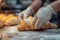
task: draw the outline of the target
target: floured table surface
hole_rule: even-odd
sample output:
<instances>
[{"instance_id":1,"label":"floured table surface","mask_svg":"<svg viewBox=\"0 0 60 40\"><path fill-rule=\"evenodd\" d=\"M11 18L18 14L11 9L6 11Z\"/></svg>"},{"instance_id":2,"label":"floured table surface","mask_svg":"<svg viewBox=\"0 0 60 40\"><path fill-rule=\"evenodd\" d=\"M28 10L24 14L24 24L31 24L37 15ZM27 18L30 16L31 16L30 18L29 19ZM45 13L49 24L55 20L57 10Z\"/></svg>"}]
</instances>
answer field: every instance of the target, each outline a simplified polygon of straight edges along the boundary
<instances>
[{"instance_id":1,"label":"floured table surface","mask_svg":"<svg viewBox=\"0 0 60 40\"><path fill-rule=\"evenodd\" d=\"M38 31L20 31L16 33L9 36L9 40L60 40L60 29L48 29L50 30ZM2 31L0 28L0 37L1 37L1 35L3 32L3 30L7 30L2 28ZM0 39L1 40L3 40L1 38ZM15 25L14 27L16 27Z\"/></svg>"}]
</instances>

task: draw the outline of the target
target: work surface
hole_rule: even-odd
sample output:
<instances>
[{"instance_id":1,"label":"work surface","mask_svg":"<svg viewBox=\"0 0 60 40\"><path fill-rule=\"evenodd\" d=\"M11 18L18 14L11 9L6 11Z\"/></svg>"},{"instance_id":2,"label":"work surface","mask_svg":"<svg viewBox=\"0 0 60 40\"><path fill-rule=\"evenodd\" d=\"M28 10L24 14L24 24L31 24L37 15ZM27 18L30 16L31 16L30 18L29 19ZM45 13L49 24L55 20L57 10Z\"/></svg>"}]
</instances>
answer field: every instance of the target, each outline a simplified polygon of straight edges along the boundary
<instances>
[{"instance_id":1,"label":"work surface","mask_svg":"<svg viewBox=\"0 0 60 40\"><path fill-rule=\"evenodd\" d=\"M17 33L9 37L11 38L8 39L13 40L60 40L60 29L48 29L50 30L38 31L20 31ZM0 39L1 40L1 37Z\"/></svg>"},{"instance_id":2,"label":"work surface","mask_svg":"<svg viewBox=\"0 0 60 40\"><path fill-rule=\"evenodd\" d=\"M38 31L40 32L36 31L22 31L10 38L12 40L60 40L60 30L59 32L60 29L55 30L57 29L52 29L50 30L45 31L47 32L42 32Z\"/></svg>"}]
</instances>

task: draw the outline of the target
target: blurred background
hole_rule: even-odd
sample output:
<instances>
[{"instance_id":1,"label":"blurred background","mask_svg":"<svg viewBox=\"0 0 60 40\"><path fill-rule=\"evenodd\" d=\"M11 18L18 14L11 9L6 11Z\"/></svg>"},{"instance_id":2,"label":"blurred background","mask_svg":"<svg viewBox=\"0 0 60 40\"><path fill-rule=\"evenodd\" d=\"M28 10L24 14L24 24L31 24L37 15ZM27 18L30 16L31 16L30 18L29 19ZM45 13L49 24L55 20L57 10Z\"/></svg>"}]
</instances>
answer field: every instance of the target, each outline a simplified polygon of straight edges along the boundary
<instances>
[{"instance_id":1,"label":"blurred background","mask_svg":"<svg viewBox=\"0 0 60 40\"><path fill-rule=\"evenodd\" d=\"M2 9L3 10L12 10L16 12L19 12L27 8L33 1L34 0L1 0L6 3L4 5L6 6L2 6L1 10Z\"/></svg>"}]
</instances>

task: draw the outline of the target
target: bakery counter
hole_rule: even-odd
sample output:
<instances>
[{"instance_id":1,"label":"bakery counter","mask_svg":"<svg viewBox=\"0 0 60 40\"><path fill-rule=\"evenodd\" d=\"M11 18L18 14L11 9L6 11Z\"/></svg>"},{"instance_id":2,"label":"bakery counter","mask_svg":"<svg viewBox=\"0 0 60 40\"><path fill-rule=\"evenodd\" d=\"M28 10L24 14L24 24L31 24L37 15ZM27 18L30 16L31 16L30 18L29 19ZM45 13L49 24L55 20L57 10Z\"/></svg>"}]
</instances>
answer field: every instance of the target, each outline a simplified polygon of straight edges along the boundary
<instances>
[{"instance_id":1,"label":"bakery counter","mask_svg":"<svg viewBox=\"0 0 60 40\"><path fill-rule=\"evenodd\" d=\"M19 25L15 25L17 26L7 26L3 28L0 29L1 36L0 37L1 37L0 40L60 40L60 29L51 29L40 31L18 31L14 29ZM8 31L8 29L9 29L9 30Z\"/></svg>"}]
</instances>

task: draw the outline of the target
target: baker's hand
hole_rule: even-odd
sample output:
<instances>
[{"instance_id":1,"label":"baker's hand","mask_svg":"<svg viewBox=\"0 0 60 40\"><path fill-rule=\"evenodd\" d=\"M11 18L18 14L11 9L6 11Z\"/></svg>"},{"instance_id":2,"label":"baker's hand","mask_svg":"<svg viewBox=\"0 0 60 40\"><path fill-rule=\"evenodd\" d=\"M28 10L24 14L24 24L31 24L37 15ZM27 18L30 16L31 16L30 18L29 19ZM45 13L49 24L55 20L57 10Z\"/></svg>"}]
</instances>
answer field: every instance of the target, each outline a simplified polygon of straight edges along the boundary
<instances>
[{"instance_id":1,"label":"baker's hand","mask_svg":"<svg viewBox=\"0 0 60 40\"><path fill-rule=\"evenodd\" d=\"M40 9L39 10L34 17L33 20L34 25L35 29L41 29L39 28L43 26L51 19L52 13L55 13L54 9L49 5Z\"/></svg>"},{"instance_id":2,"label":"baker's hand","mask_svg":"<svg viewBox=\"0 0 60 40\"><path fill-rule=\"evenodd\" d=\"M33 11L31 7L28 7L28 8L20 13L19 12L19 17L17 18L25 20L26 19L31 15L32 15Z\"/></svg>"}]
</instances>

